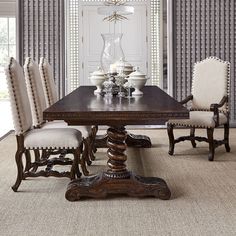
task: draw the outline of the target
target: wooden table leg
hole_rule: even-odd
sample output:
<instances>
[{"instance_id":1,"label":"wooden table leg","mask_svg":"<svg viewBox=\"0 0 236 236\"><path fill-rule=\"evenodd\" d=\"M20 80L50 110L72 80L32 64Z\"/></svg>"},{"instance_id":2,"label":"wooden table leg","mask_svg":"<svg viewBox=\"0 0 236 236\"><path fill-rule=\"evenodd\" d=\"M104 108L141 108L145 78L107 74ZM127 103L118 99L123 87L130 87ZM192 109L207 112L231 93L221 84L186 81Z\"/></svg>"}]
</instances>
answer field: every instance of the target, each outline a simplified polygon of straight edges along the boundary
<instances>
[{"instance_id":1,"label":"wooden table leg","mask_svg":"<svg viewBox=\"0 0 236 236\"><path fill-rule=\"evenodd\" d=\"M108 137L107 141L108 151L107 151L109 159L107 163L108 167L108 170L97 175L74 180L69 183L67 190L65 195L67 200L72 201L76 201L83 197L101 198L105 198L109 194L125 194L129 196L139 197L152 196L165 200L170 199L171 193L165 181L162 179L155 177L145 177L139 176L127 170L125 164L127 157L125 154L127 133L124 127L121 127L112 127L108 129L107 133Z\"/></svg>"},{"instance_id":2,"label":"wooden table leg","mask_svg":"<svg viewBox=\"0 0 236 236\"><path fill-rule=\"evenodd\" d=\"M136 135L128 132L126 142L127 146L131 147L144 148L151 148L152 144L151 145L151 141L149 137L145 135ZM107 147L107 138L108 138L107 134L103 134L105 135L97 135L95 141L95 147L98 148L103 148Z\"/></svg>"}]
</instances>

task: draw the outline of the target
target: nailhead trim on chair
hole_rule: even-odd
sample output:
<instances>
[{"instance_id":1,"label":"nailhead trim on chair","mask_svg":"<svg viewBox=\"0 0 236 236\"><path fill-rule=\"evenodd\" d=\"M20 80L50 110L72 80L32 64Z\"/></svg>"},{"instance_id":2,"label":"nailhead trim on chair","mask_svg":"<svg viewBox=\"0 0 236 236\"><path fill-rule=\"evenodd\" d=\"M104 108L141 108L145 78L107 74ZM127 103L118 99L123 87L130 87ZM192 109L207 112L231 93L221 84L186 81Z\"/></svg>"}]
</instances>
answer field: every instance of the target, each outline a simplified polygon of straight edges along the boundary
<instances>
[{"instance_id":1,"label":"nailhead trim on chair","mask_svg":"<svg viewBox=\"0 0 236 236\"><path fill-rule=\"evenodd\" d=\"M14 80L13 78L14 76L11 70L11 68L13 64L14 59L12 56L10 59L10 63L8 67L8 72L10 77L10 81L12 89L8 92L13 93L14 101L15 101L14 103L16 107L17 112L18 113L14 115L17 115L19 123L20 129L20 133L18 134L21 134L25 132L23 128L22 120L19 110L17 99L16 92L15 92L16 90L14 84Z\"/></svg>"},{"instance_id":2,"label":"nailhead trim on chair","mask_svg":"<svg viewBox=\"0 0 236 236\"><path fill-rule=\"evenodd\" d=\"M166 123L178 126L188 127L203 128L212 128L211 126L197 125L189 125L175 122L171 122L171 120L170 120ZM190 111L209 111L211 110L203 109L190 109ZM227 113L223 111L219 111L219 113L223 113L224 115L228 116L228 113Z\"/></svg>"},{"instance_id":3,"label":"nailhead trim on chair","mask_svg":"<svg viewBox=\"0 0 236 236\"><path fill-rule=\"evenodd\" d=\"M44 150L42 149L49 150L65 150L70 149L74 150L78 148L79 147L44 147L46 148L40 147L27 147L26 150Z\"/></svg>"},{"instance_id":4,"label":"nailhead trim on chair","mask_svg":"<svg viewBox=\"0 0 236 236\"><path fill-rule=\"evenodd\" d=\"M209 109L199 109L193 108L195 109L190 108L189 110L192 111L204 111L213 112ZM219 113L222 113L226 115L228 114L228 112L221 110L219 110Z\"/></svg>"},{"instance_id":5,"label":"nailhead trim on chair","mask_svg":"<svg viewBox=\"0 0 236 236\"><path fill-rule=\"evenodd\" d=\"M42 73L44 82L43 81L43 86L46 92L46 97L47 95L48 102L47 106L51 106L53 103L53 102L50 96L49 89L50 85L48 84L49 80L45 78L48 76L46 71L45 68L46 65L45 64L46 61L45 58L41 58L41 59L40 63L39 68Z\"/></svg>"},{"instance_id":6,"label":"nailhead trim on chair","mask_svg":"<svg viewBox=\"0 0 236 236\"><path fill-rule=\"evenodd\" d=\"M203 63L208 60L211 59L213 59L222 63L228 64L227 65L227 76L226 87L227 91L226 92L228 97L229 97L230 81L230 62L226 61L225 61L214 56L209 56L211 57L208 57L201 61L197 61L194 65L193 74L193 78L195 77L195 73L196 73L195 69L197 64L199 64ZM201 109L193 109L196 111L209 111L211 110L205 109L207 110ZM227 101L226 106L226 112L229 112L229 105ZM192 83L192 92L194 89L194 83ZM218 111L221 112L225 113L224 111L220 110Z\"/></svg>"},{"instance_id":7,"label":"nailhead trim on chair","mask_svg":"<svg viewBox=\"0 0 236 236\"><path fill-rule=\"evenodd\" d=\"M168 121L168 124L171 124L177 126L189 127L192 128L190 127L201 128L213 128L209 126L205 126L201 125L203 126L199 125L187 125L173 122L173 123Z\"/></svg>"},{"instance_id":8,"label":"nailhead trim on chair","mask_svg":"<svg viewBox=\"0 0 236 236\"><path fill-rule=\"evenodd\" d=\"M27 85L31 87L32 96L34 104L34 109L35 107L34 111L36 115L36 120L38 125L39 125L44 121L40 121L40 117L38 112L36 100L36 94L35 92L36 88L34 88L32 80L33 80L32 77L33 76L29 68L30 64L32 61L31 57L26 59L26 64L28 75L29 83L31 84L28 84L28 80L26 80Z\"/></svg>"},{"instance_id":9,"label":"nailhead trim on chair","mask_svg":"<svg viewBox=\"0 0 236 236\"><path fill-rule=\"evenodd\" d=\"M231 72L230 74L231 71L230 62L227 62L228 66L228 70L227 81L227 95L229 100L230 88L230 78L231 80L230 76ZM230 109L229 108L229 102L226 103L226 109L228 113Z\"/></svg>"}]
</instances>

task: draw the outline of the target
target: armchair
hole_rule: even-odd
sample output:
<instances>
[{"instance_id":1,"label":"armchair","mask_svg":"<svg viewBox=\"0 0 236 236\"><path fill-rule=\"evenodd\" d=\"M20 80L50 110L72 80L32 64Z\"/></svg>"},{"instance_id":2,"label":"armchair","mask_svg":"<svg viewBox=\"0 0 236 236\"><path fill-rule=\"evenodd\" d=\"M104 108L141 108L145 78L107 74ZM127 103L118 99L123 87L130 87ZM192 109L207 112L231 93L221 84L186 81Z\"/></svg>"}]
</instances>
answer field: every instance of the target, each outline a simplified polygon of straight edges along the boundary
<instances>
[{"instance_id":1,"label":"armchair","mask_svg":"<svg viewBox=\"0 0 236 236\"><path fill-rule=\"evenodd\" d=\"M230 152L229 139L229 111L228 102L229 90L230 68L230 63L221 60L215 57L209 57L204 60L199 62L194 65L192 88L192 94L182 101L181 104L185 104L191 101L190 115L190 119L170 120L167 123L167 128L169 139L169 154L173 156L175 144L185 140L189 140L194 148L196 147L196 141L200 142L204 141L209 144L209 149L208 160L213 161L216 148L224 143L227 152ZM173 129L176 126L186 127L190 128L190 135L181 137L177 139L174 138ZM224 140L215 140L213 136L214 129L223 125L224 127ZM195 136L195 128L205 128L207 131L207 138Z\"/></svg>"}]
</instances>

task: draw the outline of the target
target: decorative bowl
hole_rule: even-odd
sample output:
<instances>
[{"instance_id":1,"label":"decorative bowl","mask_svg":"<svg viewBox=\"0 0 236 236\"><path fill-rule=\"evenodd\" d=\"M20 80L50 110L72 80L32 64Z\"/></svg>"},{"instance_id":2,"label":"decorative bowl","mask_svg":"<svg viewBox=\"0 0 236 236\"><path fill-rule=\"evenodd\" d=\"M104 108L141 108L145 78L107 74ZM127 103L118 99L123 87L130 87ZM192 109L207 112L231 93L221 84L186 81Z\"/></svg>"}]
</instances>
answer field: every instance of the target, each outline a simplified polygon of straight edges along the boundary
<instances>
[{"instance_id":1,"label":"decorative bowl","mask_svg":"<svg viewBox=\"0 0 236 236\"><path fill-rule=\"evenodd\" d=\"M106 81L107 78L106 75L100 67L98 67L98 70L93 72L90 77L91 83L97 87L97 88L94 92L94 94L100 94L102 91L102 89L104 81Z\"/></svg>"},{"instance_id":2,"label":"decorative bowl","mask_svg":"<svg viewBox=\"0 0 236 236\"><path fill-rule=\"evenodd\" d=\"M142 89L144 87L148 78L147 79L146 75L141 72L140 71L138 67L136 70L136 71L130 74L128 80L132 86L133 88L134 86L135 90L136 91L132 92L132 96L142 96L143 94L143 92L139 90Z\"/></svg>"}]
</instances>

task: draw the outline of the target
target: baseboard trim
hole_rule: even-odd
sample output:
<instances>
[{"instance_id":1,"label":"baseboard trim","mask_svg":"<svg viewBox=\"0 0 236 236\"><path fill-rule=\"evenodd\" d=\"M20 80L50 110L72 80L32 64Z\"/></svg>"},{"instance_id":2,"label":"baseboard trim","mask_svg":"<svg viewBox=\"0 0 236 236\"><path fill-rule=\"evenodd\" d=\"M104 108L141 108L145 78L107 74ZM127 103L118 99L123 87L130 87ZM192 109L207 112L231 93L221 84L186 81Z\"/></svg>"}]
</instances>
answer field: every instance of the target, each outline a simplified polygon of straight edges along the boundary
<instances>
[{"instance_id":1,"label":"baseboard trim","mask_svg":"<svg viewBox=\"0 0 236 236\"><path fill-rule=\"evenodd\" d=\"M4 135L0 137L0 141L1 141L11 134L12 132L13 134L14 130L11 130L5 134Z\"/></svg>"}]
</instances>

